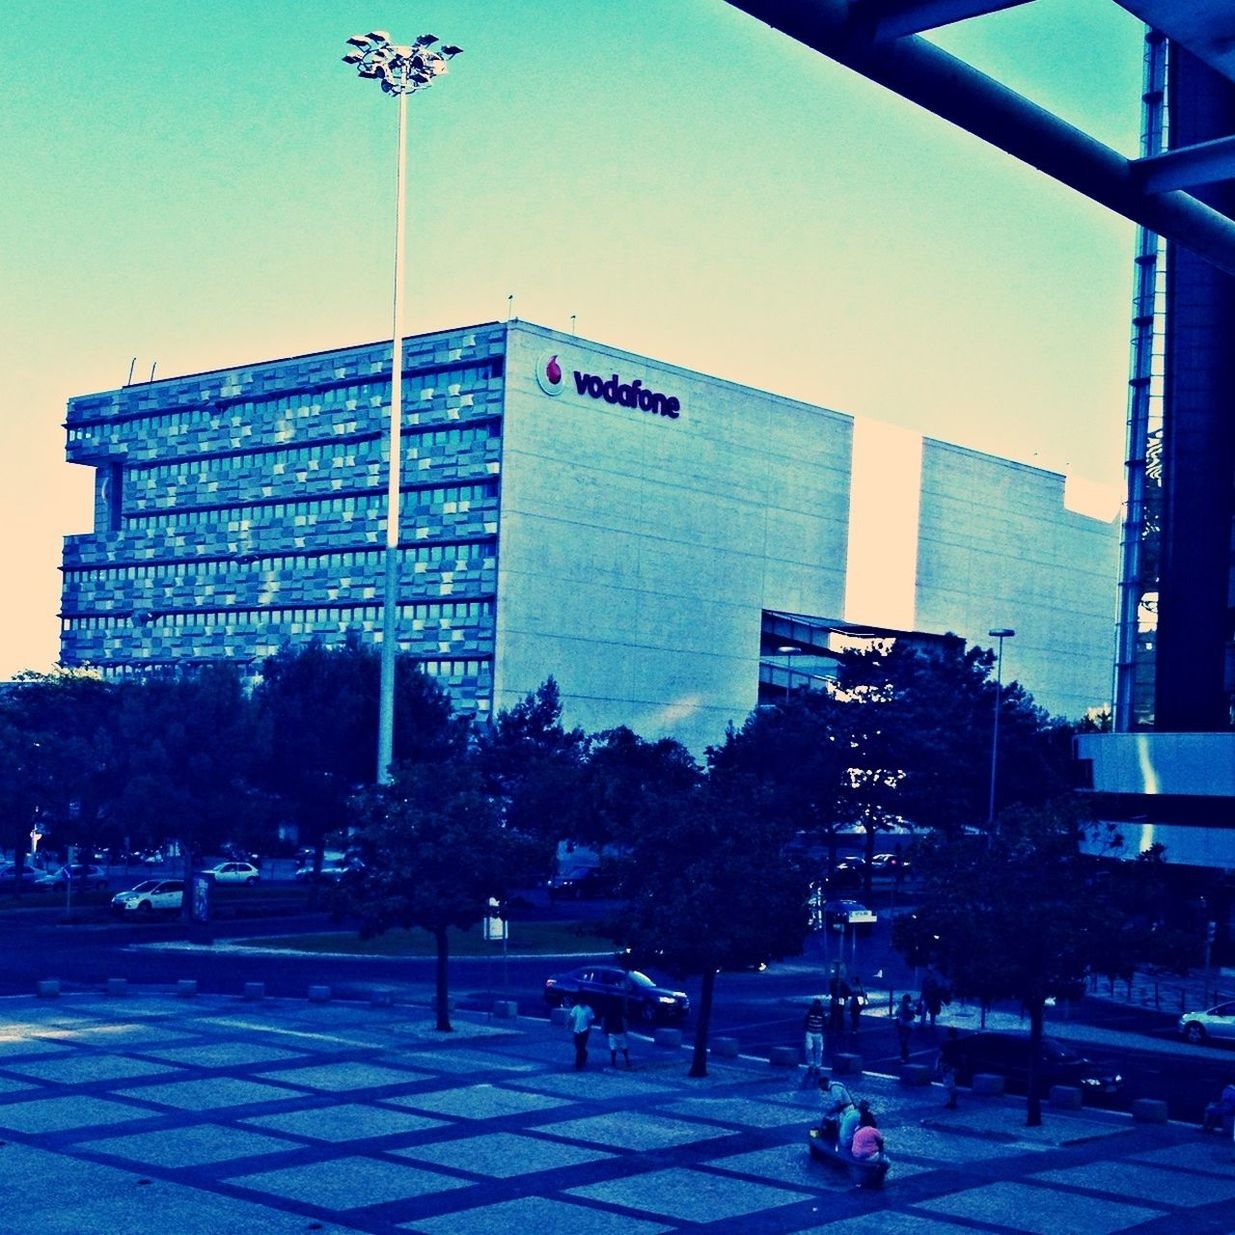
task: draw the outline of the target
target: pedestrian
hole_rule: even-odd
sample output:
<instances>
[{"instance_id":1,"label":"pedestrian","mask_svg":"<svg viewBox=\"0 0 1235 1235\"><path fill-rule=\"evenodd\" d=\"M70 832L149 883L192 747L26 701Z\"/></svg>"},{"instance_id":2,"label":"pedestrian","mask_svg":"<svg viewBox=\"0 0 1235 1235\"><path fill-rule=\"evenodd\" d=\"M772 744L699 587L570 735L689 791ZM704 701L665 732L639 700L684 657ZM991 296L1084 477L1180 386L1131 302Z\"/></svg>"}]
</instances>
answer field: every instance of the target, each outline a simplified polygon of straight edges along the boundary
<instances>
[{"instance_id":1,"label":"pedestrian","mask_svg":"<svg viewBox=\"0 0 1235 1235\"><path fill-rule=\"evenodd\" d=\"M821 1073L824 1042L825 1014L822 999L816 996L812 1001L806 1013L804 1024L805 1052L808 1076L816 1076Z\"/></svg>"},{"instance_id":2,"label":"pedestrian","mask_svg":"<svg viewBox=\"0 0 1235 1235\"><path fill-rule=\"evenodd\" d=\"M1206 1105L1201 1131L1208 1132L1222 1129L1225 1119L1235 1117L1235 1077L1229 1077L1218 1099Z\"/></svg>"},{"instance_id":3,"label":"pedestrian","mask_svg":"<svg viewBox=\"0 0 1235 1235\"><path fill-rule=\"evenodd\" d=\"M925 1013L929 1018L931 1028L935 1026L937 1018L941 1011L944 999L944 986L932 969L928 970L923 982L922 997Z\"/></svg>"},{"instance_id":4,"label":"pedestrian","mask_svg":"<svg viewBox=\"0 0 1235 1235\"><path fill-rule=\"evenodd\" d=\"M915 1009L909 993L904 993L894 1015L894 1022L898 1040L902 1062L908 1062L910 1053L910 1037L915 1017Z\"/></svg>"},{"instance_id":5,"label":"pedestrian","mask_svg":"<svg viewBox=\"0 0 1235 1235\"><path fill-rule=\"evenodd\" d=\"M595 1018L593 1010L586 1002L580 1001L572 1006L568 1015L568 1024L573 1037L575 1052L574 1070L583 1070L586 1066L588 1055L587 1046L590 1028Z\"/></svg>"},{"instance_id":6,"label":"pedestrian","mask_svg":"<svg viewBox=\"0 0 1235 1235\"><path fill-rule=\"evenodd\" d=\"M857 1034L862 1010L862 1003L861 998L855 990L850 996L848 1006L851 1032L855 1035Z\"/></svg>"},{"instance_id":7,"label":"pedestrian","mask_svg":"<svg viewBox=\"0 0 1235 1235\"><path fill-rule=\"evenodd\" d=\"M843 1035L845 1007L849 991L848 986L842 980L830 996L828 1023L828 1031L833 1037Z\"/></svg>"},{"instance_id":8,"label":"pedestrian","mask_svg":"<svg viewBox=\"0 0 1235 1235\"><path fill-rule=\"evenodd\" d=\"M947 1032L947 1039L941 1047L936 1059L935 1070L936 1076L940 1079L946 1094L945 1109L957 1109L957 1075L955 1063L951 1057L952 1051L950 1044L955 1042L959 1036L956 1027L950 1027Z\"/></svg>"},{"instance_id":9,"label":"pedestrian","mask_svg":"<svg viewBox=\"0 0 1235 1235\"><path fill-rule=\"evenodd\" d=\"M617 1067L617 1052L621 1050L627 1070L631 1068L626 1018L621 1001L614 999L607 1005L603 1020L603 1030L607 1036L607 1043L611 1057L611 1066Z\"/></svg>"}]
</instances>

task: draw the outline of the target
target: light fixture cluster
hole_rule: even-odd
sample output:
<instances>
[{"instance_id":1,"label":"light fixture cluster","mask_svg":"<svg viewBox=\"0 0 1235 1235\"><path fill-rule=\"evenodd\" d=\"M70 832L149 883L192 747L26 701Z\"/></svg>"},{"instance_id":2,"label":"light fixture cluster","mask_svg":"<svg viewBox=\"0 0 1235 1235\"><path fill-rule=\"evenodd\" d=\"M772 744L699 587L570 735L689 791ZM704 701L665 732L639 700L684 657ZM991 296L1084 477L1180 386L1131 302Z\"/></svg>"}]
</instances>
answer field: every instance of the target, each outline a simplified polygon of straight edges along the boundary
<instances>
[{"instance_id":1,"label":"light fixture cluster","mask_svg":"<svg viewBox=\"0 0 1235 1235\"><path fill-rule=\"evenodd\" d=\"M392 44L388 32L372 31L366 34L353 36L346 41L353 48L341 58L346 63L355 65L359 76L378 80L384 92L397 95L412 93L431 84L434 78L447 72L447 61L463 49L452 45L444 45L435 50L432 45L439 42L436 35L422 34L410 45Z\"/></svg>"}]
</instances>

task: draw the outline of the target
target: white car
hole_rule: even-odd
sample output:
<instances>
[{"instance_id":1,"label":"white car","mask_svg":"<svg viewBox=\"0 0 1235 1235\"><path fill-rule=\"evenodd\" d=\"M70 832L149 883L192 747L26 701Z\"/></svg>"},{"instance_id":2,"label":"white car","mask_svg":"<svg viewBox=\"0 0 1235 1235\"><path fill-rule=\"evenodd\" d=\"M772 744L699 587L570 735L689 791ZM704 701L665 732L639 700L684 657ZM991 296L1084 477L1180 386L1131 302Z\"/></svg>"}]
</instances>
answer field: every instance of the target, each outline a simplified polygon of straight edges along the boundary
<instances>
[{"instance_id":1,"label":"white car","mask_svg":"<svg viewBox=\"0 0 1235 1235\"><path fill-rule=\"evenodd\" d=\"M129 890L119 893L113 897L111 904L112 911L117 914L136 913L147 915L157 912L177 913L182 909L184 884L182 880L146 880Z\"/></svg>"},{"instance_id":2,"label":"white car","mask_svg":"<svg viewBox=\"0 0 1235 1235\"><path fill-rule=\"evenodd\" d=\"M1228 1001L1204 1011L1186 1013L1180 1017L1178 1024L1179 1031L1189 1042L1202 1043L1211 1038L1217 1040L1235 1040L1235 1001Z\"/></svg>"},{"instance_id":3,"label":"white car","mask_svg":"<svg viewBox=\"0 0 1235 1235\"><path fill-rule=\"evenodd\" d=\"M260 878L260 872L258 868L249 862L239 861L227 861L201 872L215 883L233 883L251 885L256 884Z\"/></svg>"}]
</instances>

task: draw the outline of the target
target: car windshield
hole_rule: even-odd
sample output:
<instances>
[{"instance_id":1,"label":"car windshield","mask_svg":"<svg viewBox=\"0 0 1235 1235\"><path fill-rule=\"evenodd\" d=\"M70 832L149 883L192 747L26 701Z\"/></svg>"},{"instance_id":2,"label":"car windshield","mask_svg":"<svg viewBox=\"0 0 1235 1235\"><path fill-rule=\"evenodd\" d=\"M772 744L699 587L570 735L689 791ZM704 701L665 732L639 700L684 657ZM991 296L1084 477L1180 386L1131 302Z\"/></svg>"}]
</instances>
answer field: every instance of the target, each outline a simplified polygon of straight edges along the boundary
<instances>
[{"instance_id":1,"label":"car windshield","mask_svg":"<svg viewBox=\"0 0 1235 1235\"><path fill-rule=\"evenodd\" d=\"M639 971L632 970L628 971L630 983L647 988L651 988L656 985L648 976Z\"/></svg>"},{"instance_id":2,"label":"car windshield","mask_svg":"<svg viewBox=\"0 0 1235 1235\"><path fill-rule=\"evenodd\" d=\"M140 883L130 890L128 894L152 891L159 886L158 881L147 880Z\"/></svg>"},{"instance_id":3,"label":"car windshield","mask_svg":"<svg viewBox=\"0 0 1235 1235\"><path fill-rule=\"evenodd\" d=\"M1059 1041L1048 1037L1043 1037L1041 1046L1043 1058L1059 1061L1078 1058L1077 1053Z\"/></svg>"}]
</instances>

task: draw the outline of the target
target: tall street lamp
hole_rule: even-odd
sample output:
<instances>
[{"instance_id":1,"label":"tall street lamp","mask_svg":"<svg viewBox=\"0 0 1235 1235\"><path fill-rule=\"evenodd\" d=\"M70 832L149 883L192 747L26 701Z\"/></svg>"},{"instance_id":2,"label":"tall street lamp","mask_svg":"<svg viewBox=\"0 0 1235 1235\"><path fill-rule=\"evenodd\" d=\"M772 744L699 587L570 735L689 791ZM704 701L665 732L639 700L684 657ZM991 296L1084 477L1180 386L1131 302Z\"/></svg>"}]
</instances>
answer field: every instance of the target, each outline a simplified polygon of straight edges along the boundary
<instances>
[{"instance_id":1,"label":"tall street lamp","mask_svg":"<svg viewBox=\"0 0 1235 1235\"><path fill-rule=\"evenodd\" d=\"M360 77L378 81L384 93L395 95L398 102L396 169L396 202L390 417L388 435L388 475L380 684L377 783L390 783L393 757L393 722L397 627L401 441L401 384L403 364L403 290L406 159L405 138L407 96L430 85L434 79L447 71L447 61L462 49L448 44L435 51L436 35L422 34L410 45L393 44L385 31L374 31L347 39L351 49L341 59L355 66Z\"/></svg>"},{"instance_id":2,"label":"tall street lamp","mask_svg":"<svg viewBox=\"0 0 1235 1235\"><path fill-rule=\"evenodd\" d=\"M995 810L999 730L1002 695L1002 660L1004 639L1013 637L1016 631L1006 628L988 630L989 637L998 639L996 694L995 698L991 764L987 820L988 836L992 833Z\"/></svg>"},{"instance_id":3,"label":"tall street lamp","mask_svg":"<svg viewBox=\"0 0 1235 1235\"><path fill-rule=\"evenodd\" d=\"M793 686L793 677L792 658L801 653L802 649L795 645L783 645L776 649L779 654L784 656L787 676L785 696L787 701L792 696Z\"/></svg>"}]
</instances>

